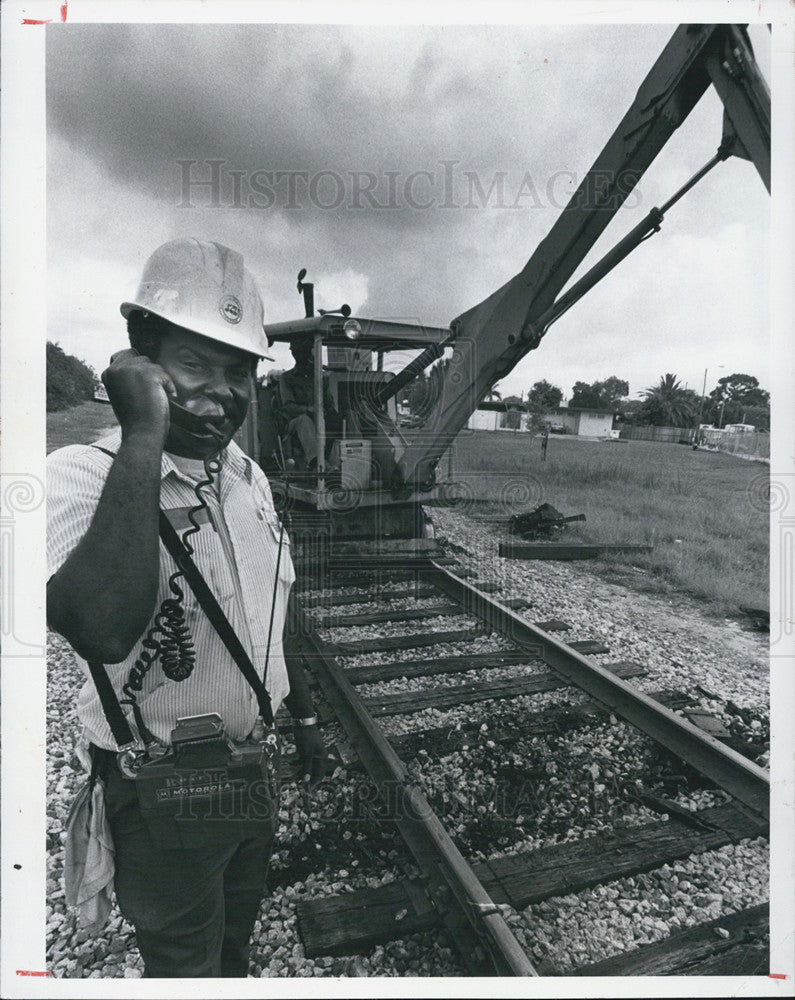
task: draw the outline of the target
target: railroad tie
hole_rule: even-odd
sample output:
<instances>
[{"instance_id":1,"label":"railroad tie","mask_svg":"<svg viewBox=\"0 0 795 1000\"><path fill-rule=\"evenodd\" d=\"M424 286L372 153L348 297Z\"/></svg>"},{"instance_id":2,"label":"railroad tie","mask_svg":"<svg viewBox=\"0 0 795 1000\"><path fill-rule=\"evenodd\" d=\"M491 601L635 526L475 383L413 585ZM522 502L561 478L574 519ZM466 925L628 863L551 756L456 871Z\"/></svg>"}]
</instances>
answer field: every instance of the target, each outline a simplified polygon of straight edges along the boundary
<instances>
[{"instance_id":1,"label":"railroad tie","mask_svg":"<svg viewBox=\"0 0 795 1000\"><path fill-rule=\"evenodd\" d=\"M606 653L610 651L608 647L598 640L580 640L567 643L569 647L584 655L592 655Z\"/></svg>"},{"instance_id":2,"label":"railroad tie","mask_svg":"<svg viewBox=\"0 0 795 1000\"><path fill-rule=\"evenodd\" d=\"M366 594L357 595L315 594L310 597L308 593L300 598L301 607L305 610L316 608L330 609L350 605L370 603L374 600L372 589L368 587ZM377 597L381 599L421 599L439 596L438 589L431 587L414 586L398 590L389 590L381 592Z\"/></svg>"},{"instance_id":3,"label":"railroad tie","mask_svg":"<svg viewBox=\"0 0 795 1000\"><path fill-rule=\"evenodd\" d=\"M429 619L445 615L461 614L460 607L450 602L442 602L437 604L416 608L379 609L351 614L343 614L339 612L327 612L314 621L318 628L328 628L358 626L381 623L402 622Z\"/></svg>"},{"instance_id":4,"label":"railroad tie","mask_svg":"<svg viewBox=\"0 0 795 1000\"><path fill-rule=\"evenodd\" d=\"M327 644L333 655L338 656L358 655L363 653L415 649L445 643L458 643L484 637L488 634L482 627L425 633L383 637L375 639L331 643Z\"/></svg>"},{"instance_id":5,"label":"railroad tie","mask_svg":"<svg viewBox=\"0 0 795 1000\"><path fill-rule=\"evenodd\" d=\"M554 619L534 623L536 627L548 633L564 631L568 631L571 627L571 625L562 620Z\"/></svg>"},{"instance_id":6,"label":"railroad tie","mask_svg":"<svg viewBox=\"0 0 795 1000\"><path fill-rule=\"evenodd\" d=\"M562 734L574 728L603 723L609 718L610 709L593 703L550 708L525 715L518 723L507 728L492 724L487 731L488 739L496 743L508 743L515 744L520 740L536 736L552 734ZM481 738L480 723L474 722L457 730L448 726L412 731L399 736L390 736L390 743L404 762L416 756L422 751L436 756L457 751ZM666 689L651 693L650 697L670 708L679 708L688 702L687 696L679 692Z\"/></svg>"},{"instance_id":7,"label":"railroad tie","mask_svg":"<svg viewBox=\"0 0 795 1000\"><path fill-rule=\"evenodd\" d=\"M744 838L767 835L768 823L730 805L704 810L701 816L714 830L697 830L675 819L596 836L473 865L474 872L495 903L507 903L520 911L532 903L597 886L604 883L650 871L694 853L717 849L731 842L723 827ZM418 915L416 905L417 893L422 891L422 883L417 880L410 891L399 881L374 889L357 890L343 895L299 900L297 906L299 929L308 958L331 954L354 954L417 930L427 930L438 924L431 909ZM730 917L725 917L715 923L725 928ZM589 972L584 968L576 974L609 974ZM693 927L686 934L696 933Z\"/></svg>"},{"instance_id":8,"label":"railroad tie","mask_svg":"<svg viewBox=\"0 0 795 1000\"><path fill-rule=\"evenodd\" d=\"M466 655L436 656L423 659L400 660L385 664L346 668L345 675L354 685L394 679L462 672L474 669L484 669L528 663L533 658L525 651L511 651L499 650L492 653L478 653Z\"/></svg>"},{"instance_id":9,"label":"railroad tie","mask_svg":"<svg viewBox=\"0 0 795 1000\"><path fill-rule=\"evenodd\" d=\"M558 674L552 671L543 671L530 675L486 684L474 683L415 690L364 699L368 709L374 717L412 713L428 708L444 709L489 700L515 697L549 691L567 686L567 682ZM619 663L604 665L615 675L624 679L644 675L647 671L641 664L623 661Z\"/></svg>"},{"instance_id":10,"label":"railroad tie","mask_svg":"<svg viewBox=\"0 0 795 1000\"><path fill-rule=\"evenodd\" d=\"M501 542L499 546L499 556L504 558L528 560L580 560L596 558L603 554L616 553L647 553L652 551L652 545L636 544L606 544L530 542Z\"/></svg>"},{"instance_id":11,"label":"railroad tie","mask_svg":"<svg viewBox=\"0 0 795 1000\"><path fill-rule=\"evenodd\" d=\"M768 945L769 905L765 903L739 912L722 916L707 923L678 932L661 941L642 946L628 953L622 953L601 961L563 972L551 969L549 973L571 976L633 976L676 975L699 976L715 975L734 976L767 976L769 969Z\"/></svg>"}]
</instances>

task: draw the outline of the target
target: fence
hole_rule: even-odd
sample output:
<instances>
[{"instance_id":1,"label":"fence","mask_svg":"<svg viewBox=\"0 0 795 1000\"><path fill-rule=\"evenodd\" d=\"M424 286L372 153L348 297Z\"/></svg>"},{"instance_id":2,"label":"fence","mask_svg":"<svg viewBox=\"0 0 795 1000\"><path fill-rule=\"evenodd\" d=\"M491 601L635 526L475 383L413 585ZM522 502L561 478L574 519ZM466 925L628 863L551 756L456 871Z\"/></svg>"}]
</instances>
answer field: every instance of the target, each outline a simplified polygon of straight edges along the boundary
<instances>
[{"instance_id":1,"label":"fence","mask_svg":"<svg viewBox=\"0 0 795 1000\"><path fill-rule=\"evenodd\" d=\"M693 433L693 428L688 428L657 426L622 426L620 430L620 438L627 440L645 440L676 443L682 440L691 440Z\"/></svg>"},{"instance_id":2,"label":"fence","mask_svg":"<svg viewBox=\"0 0 795 1000\"><path fill-rule=\"evenodd\" d=\"M760 461L769 461L770 447L770 434L761 432L749 432L739 433L724 429L704 428L698 434L698 440L701 447L711 450L715 450L745 458ZM620 429L620 438L626 440L644 440L675 443L682 441L691 441L696 433L694 428L654 426L625 426Z\"/></svg>"},{"instance_id":3,"label":"fence","mask_svg":"<svg viewBox=\"0 0 795 1000\"><path fill-rule=\"evenodd\" d=\"M740 457L760 461L769 461L770 449L770 433L754 432L737 433L731 431L707 428L700 431L699 446L727 453Z\"/></svg>"}]
</instances>

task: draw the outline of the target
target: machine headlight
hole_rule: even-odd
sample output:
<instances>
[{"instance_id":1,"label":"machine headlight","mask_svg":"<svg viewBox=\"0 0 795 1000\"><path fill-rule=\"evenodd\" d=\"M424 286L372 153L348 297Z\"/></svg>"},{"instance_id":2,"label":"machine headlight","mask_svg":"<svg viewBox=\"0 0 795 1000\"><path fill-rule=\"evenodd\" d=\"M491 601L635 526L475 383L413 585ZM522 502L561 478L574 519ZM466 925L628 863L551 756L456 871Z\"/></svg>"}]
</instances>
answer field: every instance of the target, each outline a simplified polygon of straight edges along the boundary
<instances>
[{"instance_id":1,"label":"machine headlight","mask_svg":"<svg viewBox=\"0 0 795 1000\"><path fill-rule=\"evenodd\" d=\"M359 338L362 332L361 327L358 321L354 319L348 319L343 326L344 335L351 340L355 340Z\"/></svg>"}]
</instances>

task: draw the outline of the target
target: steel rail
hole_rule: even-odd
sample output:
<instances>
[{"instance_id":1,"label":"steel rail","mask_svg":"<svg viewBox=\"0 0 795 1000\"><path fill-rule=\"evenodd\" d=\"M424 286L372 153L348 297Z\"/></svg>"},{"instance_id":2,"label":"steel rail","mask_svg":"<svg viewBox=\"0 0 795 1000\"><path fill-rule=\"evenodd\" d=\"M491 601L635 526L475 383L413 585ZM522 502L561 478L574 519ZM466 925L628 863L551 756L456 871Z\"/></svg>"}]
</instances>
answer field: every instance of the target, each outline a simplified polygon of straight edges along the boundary
<instances>
[{"instance_id":1,"label":"steel rail","mask_svg":"<svg viewBox=\"0 0 795 1000\"><path fill-rule=\"evenodd\" d=\"M332 647L319 638L307 616L294 605L290 627L303 660L318 668L314 672L322 689L371 778L383 788L394 790L398 799L395 821L402 836L423 874L428 893L460 954L476 975L538 976L536 971L499 910L453 842L423 794L410 784L406 769L338 664Z\"/></svg>"},{"instance_id":2,"label":"steel rail","mask_svg":"<svg viewBox=\"0 0 795 1000\"><path fill-rule=\"evenodd\" d=\"M553 637L432 560L432 570L422 570L420 574L462 605L465 610L525 646L532 646L540 658L569 682L583 690L707 777L742 803L769 821L770 777L765 770L602 667L594 661Z\"/></svg>"}]
</instances>

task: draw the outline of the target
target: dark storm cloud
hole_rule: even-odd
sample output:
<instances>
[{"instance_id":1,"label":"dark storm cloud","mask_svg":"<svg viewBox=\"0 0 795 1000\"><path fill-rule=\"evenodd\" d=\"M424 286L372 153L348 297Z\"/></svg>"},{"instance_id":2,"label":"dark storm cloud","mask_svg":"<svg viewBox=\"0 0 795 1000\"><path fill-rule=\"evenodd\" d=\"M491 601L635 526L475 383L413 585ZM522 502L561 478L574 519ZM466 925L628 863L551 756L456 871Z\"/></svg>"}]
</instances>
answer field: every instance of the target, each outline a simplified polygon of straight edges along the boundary
<instances>
[{"instance_id":1,"label":"dark storm cloud","mask_svg":"<svg viewBox=\"0 0 795 1000\"><path fill-rule=\"evenodd\" d=\"M513 198L527 170L542 187L550 170L586 169L589 145L596 153L604 133L594 108L575 108L566 102L567 87L586 95L598 81L599 98L608 109L616 99L629 100L626 83L604 73L604 46L595 45L604 29L495 28L349 29L334 26L116 25L75 25L48 37L48 100L50 128L102 165L109 177L173 200L179 198L184 169L177 161L197 160L190 177L210 178L209 158L223 161L224 199L232 198L230 170L245 170L244 193L252 170L338 173L345 180L348 205L353 194L351 172L375 173L380 184L371 199L381 205L390 200L385 172L396 173L399 206L442 198L443 160L457 161L459 171L476 171L486 193L495 170L508 171L513 185L507 196ZM451 223L405 211L384 211L369 218L369 225L398 228ZM651 54L669 29L622 29L627 41L642 36ZM334 204L334 177L317 188L317 201ZM431 171L435 178L418 177L407 197L406 180L415 171ZM466 203L470 182L461 176L460 200ZM282 183L277 207L283 207L287 186ZM306 199L306 182L298 181L298 196ZM361 206L372 207L367 197L359 195Z\"/></svg>"},{"instance_id":2,"label":"dark storm cloud","mask_svg":"<svg viewBox=\"0 0 795 1000\"><path fill-rule=\"evenodd\" d=\"M69 25L47 35L50 260L64 293L52 302L54 328L102 329L115 320L117 298L130 293L135 274L154 245L176 235L196 235L234 245L247 256L277 319L296 313L295 273L307 265L313 280L349 273L366 313L442 325L492 292L523 267L629 106L641 82L674 30L667 25L410 27L291 25L107 25ZM714 97L704 101L644 177L635 209L621 211L593 252L598 256L699 168L720 142L720 106ZM729 186L727 165L673 213L658 241L685 230L704 243L684 246L696 266L713 255L726 272L726 287L741 287L719 244L708 242L725 215L760 218L757 178ZM629 263L570 318L588 315L588 327L571 333L585 359L597 334L602 353L624 359L627 334L644 308L649 274ZM676 285L679 263L663 253L675 296L661 303L662 282L652 312L651 343L662 344L678 300L698 299L699 287ZM99 316L92 273L104 261L107 309ZM86 259L85 294L74 302L75 254ZM689 351L694 338L676 313L675 351ZM210 160L218 161L218 205L201 181L212 177ZM334 298L352 296L341 278L330 283ZM264 173L271 199L255 192L256 172ZM737 259L735 271L746 279L750 263Z\"/></svg>"}]
</instances>

